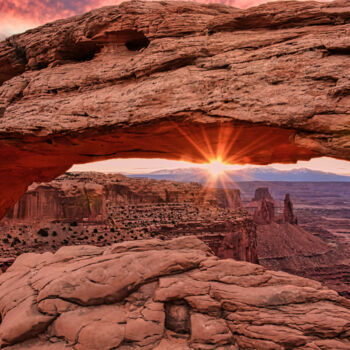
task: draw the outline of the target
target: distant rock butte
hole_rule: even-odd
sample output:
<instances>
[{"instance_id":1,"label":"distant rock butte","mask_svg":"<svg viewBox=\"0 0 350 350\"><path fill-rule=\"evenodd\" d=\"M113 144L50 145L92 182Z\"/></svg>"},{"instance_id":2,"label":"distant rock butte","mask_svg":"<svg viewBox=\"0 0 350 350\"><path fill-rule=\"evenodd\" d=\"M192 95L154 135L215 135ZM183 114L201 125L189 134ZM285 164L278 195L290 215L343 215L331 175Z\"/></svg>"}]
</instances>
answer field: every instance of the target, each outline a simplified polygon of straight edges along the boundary
<instances>
[{"instance_id":1,"label":"distant rock butte","mask_svg":"<svg viewBox=\"0 0 350 350\"><path fill-rule=\"evenodd\" d=\"M75 182L74 185L67 183L56 181L56 182L45 184L35 184L29 187L28 191L22 197L8 213L6 217L13 220L17 220L30 223L38 222L48 222L56 220L66 222L78 221L101 222L106 220L106 198L104 186L94 183Z\"/></svg>"},{"instance_id":2,"label":"distant rock butte","mask_svg":"<svg viewBox=\"0 0 350 350\"><path fill-rule=\"evenodd\" d=\"M233 163L267 164L277 162L295 162L325 155L350 160L349 141L349 91L350 63L349 59L350 1L328 3L306 2L275 2L244 10L217 4L202 4L187 2L152 2L132 1L95 10L83 15L57 21L9 38L0 44L0 217L15 204L30 183L52 180L75 164L113 158L146 157L189 160L202 162L218 155Z\"/></svg>"},{"instance_id":3,"label":"distant rock butte","mask_svg":"<svg viewBox=\"0 0 350 350\"><path fill-rule=\"evenodd\" d=\"M267 268L275 270L280 270L301 276L315 279L336 290L343 295L348 297L350 294L350 283L349 252L340 247L339 244L328 245L325 241L308 231L299 226L297 218L294 214L292 201L288 192L285 196L283 204L283 209L277 216L275 211L277 203L270 194L268 188L258 188L251 202L247 203L247 208L253 215L254 222L257 224L257 253L260 264Z\"/></svg>"},{"instance_id":4,"label":"distant rock butte","mask_svg":"<svg viewBox=\"0 0 350 350\"><path fill-rule=\"evenodd\" d=\"M292 224L297 224L298 222L298 221L293 211L293 204L290 198L290 197L289 193L287 193L284 200L283 220L283 221Z\"/></svg>"},{"instance_id":5,"label":"distant rock butte","mask_svg":"<svg viewBox=\"0 0 350 350\"><path fill-rule=\"evenodd\" d=\"M246 209L253 215L254 221L258 224L269 224L274 222L279 223L288 223L296 225L298 222L293 210L293 204L290 198L290 194L288 192L285 196L283 207L283 214L276 216L275 211L276 207L280 203L277 203L271 195L267 187L260 187L256 189L254 197L252 200L245 205Z\"/></svg>"},{"instance_id":6,"label":"distant rock butte","mask_svg":"<svg viewBox=\"0 0 350 350\"><path fill-rule=\"evenodd\" d=\"M168 241L150 240L122 243L103 248L88 246L64 247L54 254L25 254L19 257L6 273L0 276L0 305L2 320L0 327L0 347L10 350L53 350L74 349L78 350L147 349L151 350L230 349L234 350L245 349L350 349L350 302L317 282L281 272L268 271L261 266L229 259L220 260L212 255L205 244L194 237L183 237Z\"/></svg>"},{"instance_id":7,"label":"distant rock butte","mask_svg":"<svg viewBox=\"0 0 350 350\"><path fill-rule=\"evenodd\" d=\"M256 189L255 192L254 199L253 197L252 201L260 201L264 199L268 200L273 201L273 199L269 191L269 188L267 187L260 187Z\"/></svg>"}]
</instances>

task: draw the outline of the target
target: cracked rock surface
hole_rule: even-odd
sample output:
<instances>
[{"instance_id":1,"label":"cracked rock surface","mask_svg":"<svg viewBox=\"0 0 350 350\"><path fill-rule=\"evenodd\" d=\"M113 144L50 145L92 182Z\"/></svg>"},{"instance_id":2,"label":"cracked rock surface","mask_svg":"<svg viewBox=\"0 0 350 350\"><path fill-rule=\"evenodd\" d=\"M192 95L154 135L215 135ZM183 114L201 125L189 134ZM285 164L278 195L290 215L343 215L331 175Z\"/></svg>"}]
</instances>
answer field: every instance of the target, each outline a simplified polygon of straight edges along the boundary
<instances>
[{"instance_id":1,"label":"cracked rock surface","mask_svg":"<svg viewBox=\"0 0 350 350\"><path fill-rule=\"evenodd\" d=\"M77 350L150 349L164 350L207 349L333 349L350 349L350 303L335 292L324 287L320 283L281 272L269 271L258 265L229 259L221 260L213 256L206 245L196 238L189 236L168 241L152 240L120 243L108 247L78 246L63 247L55 253L25 254L19 257L6 273L0 275L0 348L11 350L50 350L73 349Z\"/></svg>"}]
</instances>

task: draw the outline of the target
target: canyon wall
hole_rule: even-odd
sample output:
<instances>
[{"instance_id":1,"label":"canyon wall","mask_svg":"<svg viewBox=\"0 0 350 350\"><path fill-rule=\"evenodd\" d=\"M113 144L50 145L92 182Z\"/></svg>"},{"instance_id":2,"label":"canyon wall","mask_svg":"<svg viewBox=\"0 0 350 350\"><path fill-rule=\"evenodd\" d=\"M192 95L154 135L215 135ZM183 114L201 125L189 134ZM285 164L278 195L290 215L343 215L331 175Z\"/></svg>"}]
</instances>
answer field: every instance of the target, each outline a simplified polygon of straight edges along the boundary
<instances>
[{"instance_id":1,"label":"canyon wall","mask_svg":"<svg viewBox=\"0 0 350 350\"><path fill-rule=\"evenodd\" d=\"M37 222L43 222L58 221L67 222L78 221L101 222L106 220L106 200L103 186L97 184L81 183L76 183L72 186L58 182L51 184L42 184L32 185L29 189L8 213L6 218L30 223Z\"/></svg>"},{"instance_id":2,"label":"canyon wall","mask_svg":"<svg viewBox=\"0 0 350 350\"><path fill-rule=\"evenodd\" d=\"M261 188L256 190L255 195L252 200L247 206L251 212L255 207L254 221L257 225L257 252L259 259L259 263L269 269L280 270L318 280L333 288L345 296L350 296L350 270L348 264L350 253L347 247L338 243L328 244L320 238L310 232L305 230L297 224L298 220L293 211L293 204L289 194L286 194L284 199L283 204L278 204L272 197L267 188ZM278 215L275 212L277 205L282 206Z\"/></svg>"},{"instance_id":3,"label":"canyon wall","mask_svg":"<svg viewBox=\"0 0 350 350\"><path fill-rule=\"evenodd\" d=\"M232 258L258 263L256 240L256 229L253 221L242 208L239 190L231 189L209 188L196 183L182 183L130 178L117 174L87 173L68 173L47 184L34 184L15 206L10 211L0 225L4 237L0 245L2 258L6 259L27 251L55 250L63 245L88 243L99 245L105 245L121 241L157 237L168 239L185 235L195 235L208 244L216 255L223 258ZM4 268L9 264L4 259L3 264Z\"/></svg>"}]
</instances>

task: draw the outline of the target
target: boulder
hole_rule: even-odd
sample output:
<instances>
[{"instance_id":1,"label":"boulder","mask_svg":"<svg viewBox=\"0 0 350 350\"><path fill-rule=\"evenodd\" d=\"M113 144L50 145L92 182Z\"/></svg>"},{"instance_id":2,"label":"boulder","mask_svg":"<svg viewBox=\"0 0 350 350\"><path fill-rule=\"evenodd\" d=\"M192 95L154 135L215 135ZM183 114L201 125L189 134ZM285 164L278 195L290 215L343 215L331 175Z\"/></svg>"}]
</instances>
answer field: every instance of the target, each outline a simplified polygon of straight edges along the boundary
<instances>
[{"instance_id":1,"label":"boulder","mask_svg":"<svg viewBox=\"0 0 350 350\"><path fill-rule=\"evenodd\" d=\"M189 236L168 241L152 240L122 243L102 248L95 248L86 246L61 248L56 254L33 254L21 256L0 278L0 348L11 350L49 350L74 349L78 350L185 349L350 349L350 303L335 292L324 287L318 282L280 272L269 271L258 265L229 259L221 260L212 255L207 246L195 237Z\"/></svg>"}]
</instances>

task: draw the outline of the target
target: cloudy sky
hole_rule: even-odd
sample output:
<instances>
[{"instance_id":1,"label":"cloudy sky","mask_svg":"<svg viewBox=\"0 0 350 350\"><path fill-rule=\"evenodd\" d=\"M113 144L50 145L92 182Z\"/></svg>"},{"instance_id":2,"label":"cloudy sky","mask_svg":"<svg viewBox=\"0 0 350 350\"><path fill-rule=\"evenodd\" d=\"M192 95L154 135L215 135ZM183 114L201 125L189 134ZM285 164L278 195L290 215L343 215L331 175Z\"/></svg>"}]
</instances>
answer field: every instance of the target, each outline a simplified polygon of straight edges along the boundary
<instances>
[{"instance_id":1,"label":"cloudy sky","mask_svg":"<svg viewBox=\"0 0 350 350\"><path fill-rule=\"evenodd\" d=\"M72 16L77 14L81 14L92 9L107 5L114 5L122 2L118 0L0 0L0 39L13 34L22 32L30 28L61 18ZM129 172L144 172L167 168L189 167L194 165L188 163L163 160L145 160L136 159L132 160L112 160L108 161L76 166L74 170L120 171ZM350 174L350 162L344 162L327 158L314 159L310 162L300 162L296 165L282 165L276 164L272 166L282 170L287 170L298 167L305 167L316 170L320 170L336 172L342 174ZM198 2L219 2L241 8L245 8L263 3L271 0L198 0Z\"/></svg>"},{"instance_id":2,"label":"cloudy sky","mask_svg":"<svg viewBox=\"0 0 350 350\"><path fill-rule=\"evenodd\" d=\"M81 14L92 9L107 5L114 5L123 1L117 0L0 0L0 36L6 36L25 31L25 30L56 19L72 16L77 14ZM272 0L196 0L199 2L219 2L241 8L245 8L267 2Z\"/></svg>"}]
</instances>

